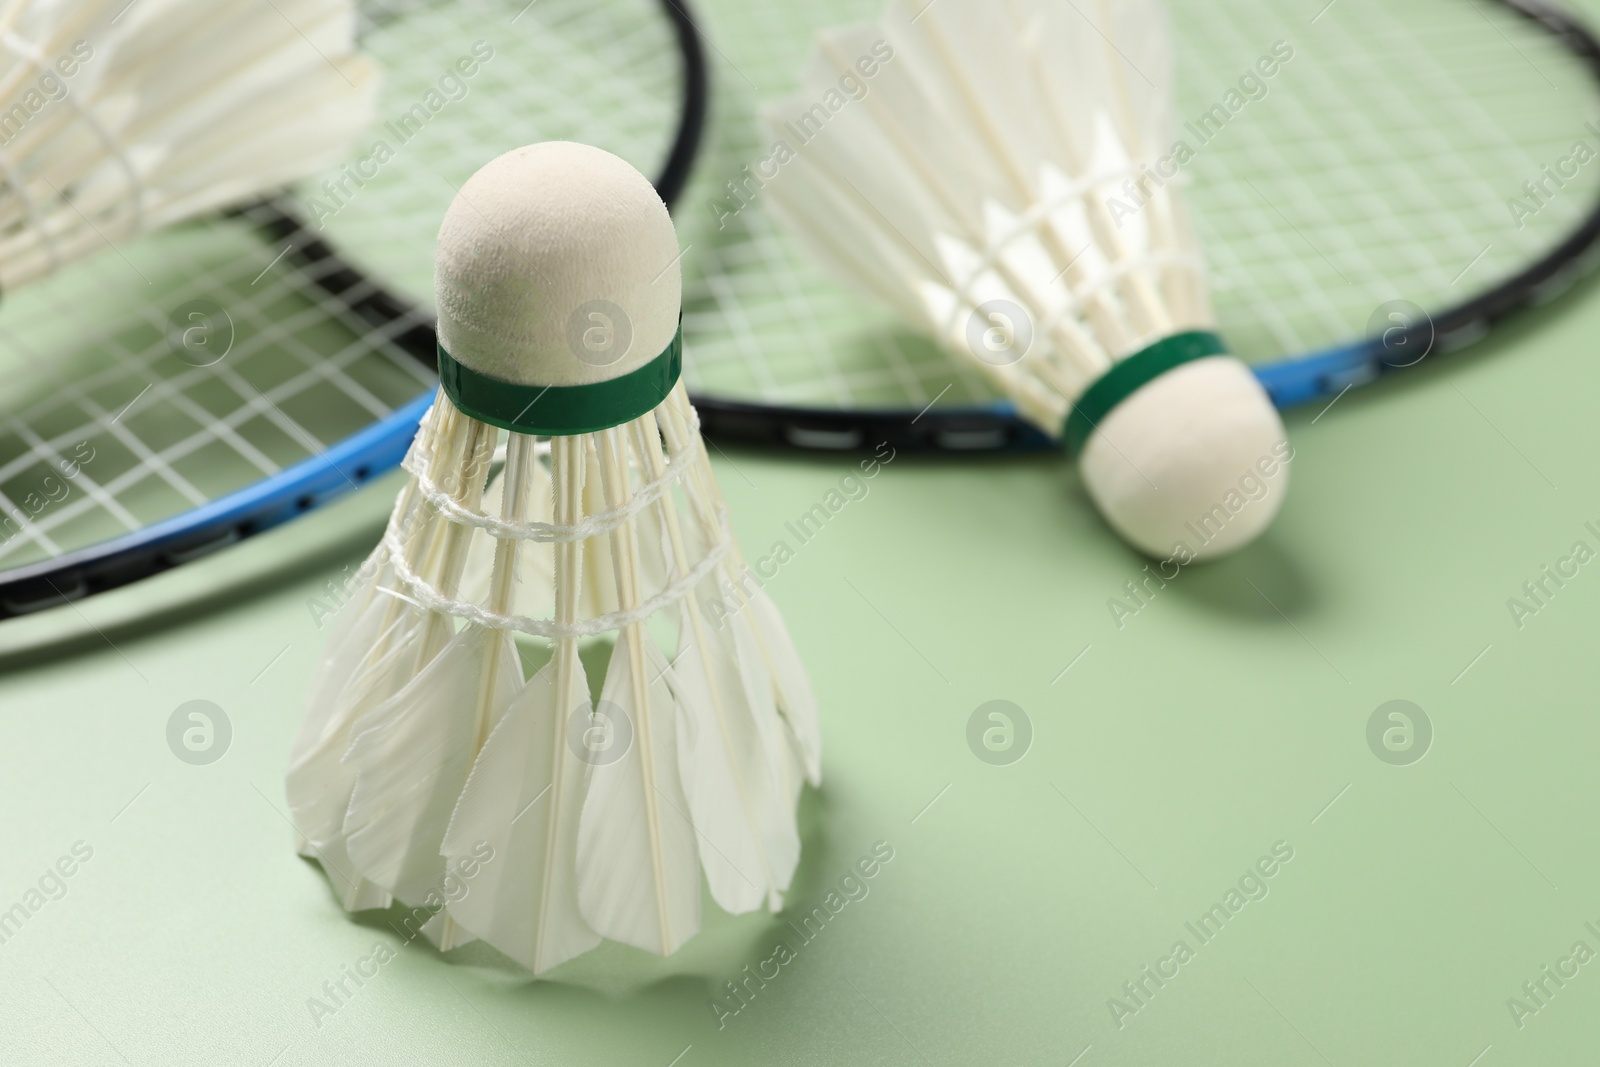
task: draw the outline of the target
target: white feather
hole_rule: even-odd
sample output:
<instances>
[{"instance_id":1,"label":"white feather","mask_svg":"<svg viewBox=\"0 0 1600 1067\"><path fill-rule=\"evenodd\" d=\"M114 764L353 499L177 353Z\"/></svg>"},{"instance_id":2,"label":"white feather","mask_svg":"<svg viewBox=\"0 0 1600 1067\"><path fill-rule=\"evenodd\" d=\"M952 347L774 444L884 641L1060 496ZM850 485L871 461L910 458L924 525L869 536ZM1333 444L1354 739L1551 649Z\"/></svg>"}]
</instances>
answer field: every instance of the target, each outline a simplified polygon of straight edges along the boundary
<instances>
[{"instance_id":1,"label":"white feather","mask_svg":"<svg viewBox=\"0 0 1600 1067\"><path fill-rule=\"evenodd\" d=\"M678 734L678 757L690 815L699 838L702 864L713 899L726 911L737 914L779 902L791 879L801 849L790 795L771 740L772 686L765 677L752 687L728 630L719 631L701 619L691 619L691 609L685 605L679 651L667 679L683 712Z\"/></svg>"},{"instance_id":2,"label":"white feather","mask_svg":"<svg viewBox=\"0 0 1600 1067\"><path fill-rule=\"evenodd\" d=\"M347 817L359 767L345 761L357 724L413 681L450 638L451 624L395 594L395 561L384 544L362 566L372 577L344 608L317 682L307 719L296 740L286 786L291 815L310 855L317 856L334 880L347 909L388 906L390 892L362 876L346 848ZM410 563L437 581L456 582L461 552L458 539L432 527L416 493L409 486L397 502L390 522ZM446 405L433 408L425 417L411 458L435 451L474 471L482 468L492 447L492 436L479 432ZM461 487L461 500L471 503L478 498L470 479Z\"/></svg>"},{"instance_id":3,"label":"white feather","mask_svg":"<svg viewBox=\"0 0 1600 1067\"><path fill-rule=\"evenodd\" d=\"M236 202L310 174L336 161L373 118L377 69L354 49L355 5L349 0L138 0L15 1L0 16L0 137L4 142L4 195L0 195L0 286L9 291L62 265L128 238Z\"/></svg>"},{"instance_id":4,"label":"white feather","mask_svg":"<svg viewBox=\"0 0 1600 1067\"><path fill-rule=\"evenodd\" d=\"M476 720L471 711L493 643L503 645L497 675L492 681L494 722L522 684L515 651L506 635L469 626L454 638L442 654L403 689L354 724L351 745L343 760L357 776L344 824L348 853L363 874L408 904L420 904L443 883L445 871L439 848L474 759Z\"/></svg>"},{"instance_id":5,"label":"white feather","mask_svg":"<svg viewBox=\"0 0 1600 1067\"><path fill-rule=\"evenodd\" d=\"M337 728L348 699L345 695L370 677L369 661L373 650L379 647L386 613L394 602L376 594L374 582L364 584L336 616L305 713L293 744L292 766L318 747Z\"/></svg>"},{"instance_id":6,"label":"white feather","mask_svg":"<svg viewBox=\"0 0 1600 1067\"><path fill-rule=\"evenodd\" d=\"M347 908L387 907L390 895L358 875L344 847L343 825L355 776L340 763L349 743L351 725L360 715L390 695L404 681L395 667L403 641L394 640L395 631L416 621L413 615L400 616L396 600L371 594L370 587L343 611L292 750L286 785L291 817L302 838L301 853L318 859L335 884Z\"/></svg>"},{"instance_id":7,"label":"white feather","mask_svg":"<svg viewBox=\"0 0 1600 1067\"><path fill-rule=\"evenodd\" d=\"M800 93L767 113L775 135L793 138L804 120L861 58L880 54L864 96L836 110L772 183L774 204L818 255L844 279L884 294L906 316L1013 395L1025 414L1056 435L1072 401L1116 360L1178 329L1210 325L1210 314L1198 268L1168 265L1151 257L1193 252L1193 240L1170 224L1172 187L1160 188L1125 232L1106 215L1106 199L1120 195L1170 127L1170 43L1156 6L1145 0L1006 0L1002 3L950 0L929 4L892 0L881 26L823 34ZM1027 309L1040 333L1029 356L1017 365L994 366L967 347L967 321L980 304L1002 298ZM1055 203L1042 226L1017 225L1043 203ZM1061 195L1093 177L1105 179L1070 200Z\"/></svg>"},{"instance_id":8,"label":"white feather","mask_svg":"<svg viewBox=\"0 0 1600 1067\"><path fill-rule=\"evenodd\" d=\"M485 744L455 808L442 848L448 866L455 867L474 855L481 844L494 850L475 877L464 879L464 895L448 905L449 914L465 928L538 974L594 947L601 939L579 915L576 884L577 812L582 802L585 766L570 749L567 736L568 715L563 713L580 693L587 700L587 683L575 647L570 645L534 676L508 709Z\"/></svg>"},{"instance_id":9,"label":"white feather","mask_svg":"<svg viewBox=\"0 0 1600 1067\"><path fill-rule=\"evenodd\" d=\"M775 688L778 707L801 755L806 778L814 788L821 784L821 732L815 697L797 650L780 613L764 589L756 588L749 595L750 621Z\"/></svg>"},{"instance_id":10,"label":"white feather","mask_svg":"<svg viewBox=\"0 0 1600 1067\"><path fill-rule=\"evenodd\" d=\"M659 648L632 628L619 636L601 697L631 723L633 738L623 757L591 768L578 824L577 873L580 911L592 929L608 938L666 956L699 931L700 882L698 849L679 772L675 737L680 712L664 677L669 666Z\"/></svg>"},{"instance_id":11,"label":"white feather","mask_svg":"<svg viewBox=\"0 0 1600 1067\"><path fill-rule=\"evenodd\" d=\"M772 134L791 146L768 190L775 210L843 284L879 295L907 321L986 379L1044 434L1060 439L1086 392L1120 362L1178 334L1215 331L1205 270L1186 217L1178 168L1189 156L1175 141L1171 102L1173 47L1159 3L1148 0L890 0L880 26L822 34L798 94L766 112ZM1186 524L1226 498L1234 484L1285 439L1281 418L1245 364L1213 350L1156 375L1094 419L1078 446L1084 485L1113 528L1156 559L1216 556L1246 544L1266 528L1282 502L1280 491L1217 537L1194 545Z\"/></svg>"}]
</instances>

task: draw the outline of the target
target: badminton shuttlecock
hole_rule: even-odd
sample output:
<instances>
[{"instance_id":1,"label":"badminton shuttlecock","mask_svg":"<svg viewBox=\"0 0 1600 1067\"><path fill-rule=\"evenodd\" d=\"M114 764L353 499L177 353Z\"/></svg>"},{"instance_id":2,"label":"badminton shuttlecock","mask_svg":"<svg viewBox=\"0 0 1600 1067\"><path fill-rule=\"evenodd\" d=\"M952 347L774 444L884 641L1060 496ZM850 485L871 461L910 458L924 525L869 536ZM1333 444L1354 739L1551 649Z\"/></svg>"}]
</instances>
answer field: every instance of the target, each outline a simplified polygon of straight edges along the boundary
<instances>
[{"instance_id":1,"label":"badminton shuttlecock","mask_svg":"<svg viewBox=\"0 0 1600 1067\"><path fill-rule=\"evenodd\" d=\"M1263 389L1215 335L1207 284L1178 189L1170 104L1171 43L1159 6L1150 0L891 0L882 25L824 34L798 96L767 113L777 145L762 173L780 214L839 278L886 299L905 319L997 384L1025 417L1076 454L1087 489L1111 525L1133 545L1160 558L1187 544L1187 559L1214 556L1246 544L1270 523L1286 488L1285 429ZM1270 493L1242 493L1270 470Z\"/></svg>"},{"instance_id":2,"label":"badminton shuttlecock","mask_svg":"<svg viewBox=\"0 0 1600 1067\"><path fill-rule=\"evenodd\" d=\"M680 376L680 257L669 213L646 180L622 160L589 146L550 142L510 152L484 167L461 188L442 224L436 272L442 390L405 463L410 474L362 589L344 609L294 751L287 792L305 854L319 858L348 908L443 905L423 930L444 949L478 937L538 973L610 939L668 955L699 929L702 870L713 899L729 913L779 907L800 857L795 804L804 781L818 782L819 736L810 688L779 613L742 565ZM597 698L592 696L583 641L614 641Z\"/></svg>"},{"instance_id":3,"label":"badminton shuttlecock","mask_svg":"<svg viewBox=\"0 0 1600 1067\"><path fill-rule=\"evenodd\" d=\"M15 0L0 18L0 290L10 291L57 268L129 238L240 201L313 172L335 161L373 117L377 69L354 49L355 3L345 0Z\"/></svg>"}]
</instances>

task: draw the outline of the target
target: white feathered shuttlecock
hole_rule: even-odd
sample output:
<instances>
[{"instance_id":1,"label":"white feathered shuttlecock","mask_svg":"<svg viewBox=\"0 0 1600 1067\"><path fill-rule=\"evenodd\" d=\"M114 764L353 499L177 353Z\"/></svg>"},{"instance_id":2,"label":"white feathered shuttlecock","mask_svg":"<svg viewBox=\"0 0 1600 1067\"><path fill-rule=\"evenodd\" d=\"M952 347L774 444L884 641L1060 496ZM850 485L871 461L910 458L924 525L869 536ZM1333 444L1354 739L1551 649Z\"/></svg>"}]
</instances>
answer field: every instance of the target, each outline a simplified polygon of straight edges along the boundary
<instances>
[{"instance_id":1,"label":"white feathered shuttlecock","mask_svg":"<svg viewBox=\"0 0 1600 1067\"><path fill-rule=\"evenodd\" d=\"M699 929L702 870L714 901L731 913L779 907L800 856L795 807L804 781L819 782L819 734L811 690L779 613L745 571L679 374L681 286L675 228L650 183L622 160L595 148L558 141L519 149L494 160L463 185L442 224L436 269L442 390L405 463L410 474L362 589L344 609L295 747L286 789L305 854L319 858L349 909L447 902L423 930L444 949L478 937L539 974L609 939L667 955ZM598 703L593 703L579 642L614 637ZM520 649L545 660L525 682ZM504 469L490 479L502 435Z\"/></svg>"},{"instance_id":2,"label":"white feathered shuttlecock","mask_svg":"<svg viewBox=\"0 0 1600 1067\"><path fill-rule=\"evenodd\" d=\"M1263 389L1216 338L1207 282L1178 191L1171 110L1171 40L1155 0L891 0L882 24L823 34L799 94L766 114L778 144L764 171L777 211L841 280L886 299L909 322L994 381L1027 419L1077 454L1088 491L1112 526L1132 544L1159 558L1186 544L1186 561L1228 552L1250 541L1271 522L1287 486L1285 428ZM1239 489L1271 470L1271 492L1251 502Z\"/></svg>"},{"instance_id":3,"label":"white feathered shuttlecock","mask_svg":"<svg viewBox=\"0 0 1600 1067\"><path fill-rule=\"evenodd\" d=\"M0 15L0 290L10 291L60 267L130 238L245 199L309 174L335 161L373 117L378 70L354 49L355 4L346 0L13 0Z\"/></svg>"}]
</instances>

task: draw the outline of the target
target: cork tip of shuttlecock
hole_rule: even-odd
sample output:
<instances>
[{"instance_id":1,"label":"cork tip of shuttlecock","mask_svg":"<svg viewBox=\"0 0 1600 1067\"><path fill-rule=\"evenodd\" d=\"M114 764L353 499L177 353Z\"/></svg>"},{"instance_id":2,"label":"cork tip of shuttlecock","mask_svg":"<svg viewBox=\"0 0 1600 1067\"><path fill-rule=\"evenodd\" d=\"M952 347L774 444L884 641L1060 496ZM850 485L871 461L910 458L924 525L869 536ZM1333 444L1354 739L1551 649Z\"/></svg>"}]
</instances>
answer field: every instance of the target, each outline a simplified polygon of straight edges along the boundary
<instances>
[{"instance_id":1,"label":"cork tip of shuttlecock","mask_svg":"<svg viewBox=\"0 0 1600 1067\"><path fill-rule=\"evenodd\" d=\"M1112 410L1085 443L1079 466L1089 493L1110 525L1126 540L1151 557L1177 566L1223 555L1249 544L1269 526L1284 501L1293 451L1278 413L1250 369L1233 357L1217 356L1190 362L1152 380Z\"/></svg>"},{"instance_id":2,"label":"cork tip of shuttlecock","mask_svg":"<svg viewBox=\"0 0 1600 1067\"><path fill-rule=\"evenodd\" d=\"M681 306L680 254L671 217L650 182L627 162L601 149L570 142L546 142L513 150L486 164L461 187L446 213L439 232L435 280L440 345L456 361L488 377L531 387L587 385L620 377L659 357L677 333Z\"/></svg>"}]
</instances>

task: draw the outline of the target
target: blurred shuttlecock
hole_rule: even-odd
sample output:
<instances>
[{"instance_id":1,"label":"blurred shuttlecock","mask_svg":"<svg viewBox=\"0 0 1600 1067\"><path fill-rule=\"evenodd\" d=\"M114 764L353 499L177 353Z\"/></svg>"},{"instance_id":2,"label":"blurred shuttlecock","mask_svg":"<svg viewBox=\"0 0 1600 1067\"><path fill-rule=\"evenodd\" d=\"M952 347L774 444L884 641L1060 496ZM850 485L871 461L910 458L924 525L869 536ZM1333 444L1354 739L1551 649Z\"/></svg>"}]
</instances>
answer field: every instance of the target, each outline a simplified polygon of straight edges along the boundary
<instances>
[{"instance_id":1,"label":"blurred shuttlecock","mask_svg":"<svg viewBox=\"0 0 1600 1067\"><path fill-rule=\"evenodd\" d=\"M1251 373L1216 337L1206 278L1177 185L1185 149L1178 147L1171 117L1171 42L1161 8L1152 0L891 0L881 25L824 34L798 96L768 112L778 173L763 173L778 211L839 279L885 298L903 318L995 382L1024 416L1077 455L1086 487L1111 525L1136 547L1158 557L1205 558L1240 548L1267 527L1282 502L1289 453L1281 420ZM1267 494L1250 490L1271 470Z\"/></svg>"},{"instance_id":2,"label":"blurred shuttlecock","mask_svg":"<svg viewBox=\"0 0 1600 1067\"><path fill-rule=\"evenodd\" d=\"M779 907L800 856L795 809L803 781L818 782L819 736L810 688L779 613L742 565L679 373L681 285L674 225L648 181L616 156L580 144L547 143L516 150L488 164L461 188L441 227L436 277L443 390L405 462L410 475L361 590L344 609L296 745L286 786L305 854L318 857L349 908L443 904L423 930L445 949L478 937L538 974L609 939L668 955L699 929L702 870L714 901L731 913ZM598 700L592 699L580 641L614 637ZM524 682L523 656L537 662Z\"/></svg>"},{"instance_id":3,"label":"blurred shuttlecock","mask_svg":"<svg viewBox=\"0 0 1600 1067\"><path fill-rule=\"evenodd\" d=\"M334 162L372 118L377 82L376 66L354 51L355 4L343 0L14 0L0 16L0 287L7 291L122 240L242 201Z\"/></svg>"}]
</instances>

